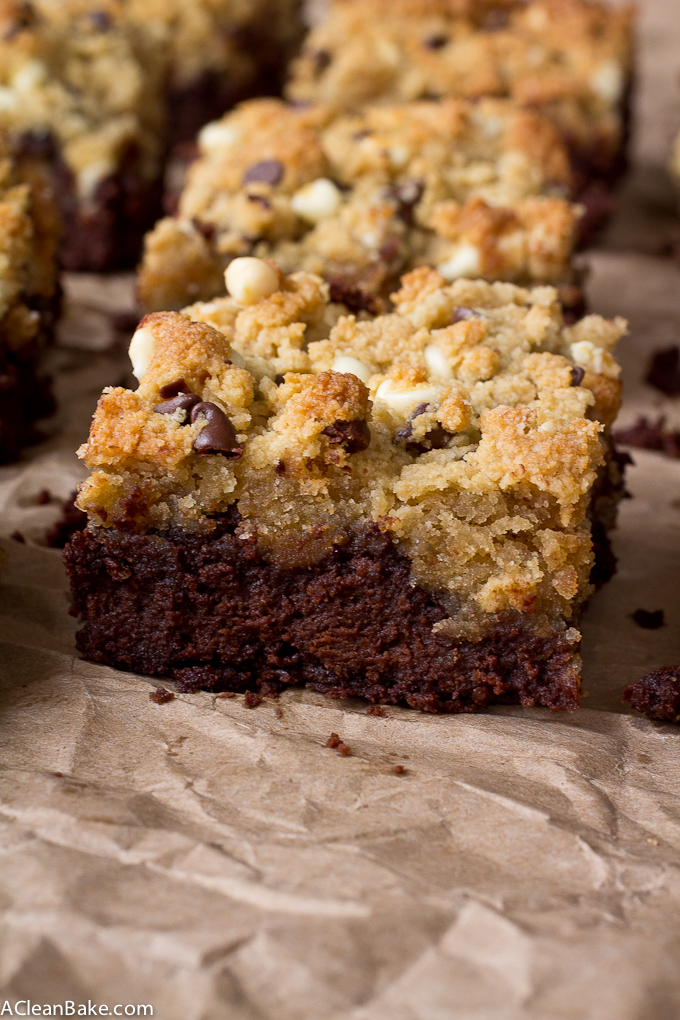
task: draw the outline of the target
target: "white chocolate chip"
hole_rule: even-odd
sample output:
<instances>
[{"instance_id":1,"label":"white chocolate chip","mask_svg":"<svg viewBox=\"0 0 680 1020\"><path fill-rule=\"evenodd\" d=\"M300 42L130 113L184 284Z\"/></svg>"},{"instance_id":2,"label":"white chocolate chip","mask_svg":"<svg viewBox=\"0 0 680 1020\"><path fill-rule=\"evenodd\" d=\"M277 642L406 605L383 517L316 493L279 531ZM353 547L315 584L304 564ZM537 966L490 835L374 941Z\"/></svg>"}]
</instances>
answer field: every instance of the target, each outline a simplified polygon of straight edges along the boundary
<instances>
[{"instance_id":1,"label":"white chocolate chip","mask_svg":"<svg viewBox=\"0 0 680 1020\"><path fill-rule=\"evenodd\" d=\"M435 344L429 344L424 351L424 357L428 370L429 375L439 380L449 380L453 378L454 374L451 366L449 360L441 349Z\"/></svg>"},{"instance_id":2,"label":"white chocolate chip","mask_svg":"<svg viewBox=\"0 0 680 1020\"><path fill-rule=\"evenodd\" d=\"M20 92L24 92L29 91L43 83L47 77L47 68L43 62L36 59L32 59L25 63L14 75L11 83L13 88Z\"/></svg>"},{"instance_id":3,"label":"white chocolate chip","mask_svg":"<svg viewBox=\"0 0 680 1020\"><path fill-rule=\"evenodd\" d=\"M342 199L340 191L332 181L326 178L319 178L299 189L293 196L291 200L292 209L304 219L312 223L317 223L336 214L340 206Z\"/></svg>"},{"instance_id":4,"label":"white chocolate chip","mask_svg":"<svg viewBox=\"0 0 680 1020\"><path fill-rule=\"evenodd\" d=\"M386 379L378 388L376 392L376 399L382 400L391 408L399 413L406 414L422 403L428 403L436 398L440 391L434 387L423 386L418 388L402 389L396 389L392 380Z\"/></svg>"},{"instance_id":5,"label":"white chocolate chip","mask_svg":"<svg viewBox=\"0 0 680 1020\"><path fill-rule=\"evenodd\" d=\"M471 244L465 242L460 244L449 259L436 267L447 282L451 282L460 277L473 277L479 274L480 268L479 250Z\"/></svg>"},{"instance_id":6,"label":"white chocolate chip","mask_svg":"<svg viewBox=\"0 0 680 1020\"><path fill-rule=\"evenodd\" d=\"M594 345L591 341L584 340L573 343L570 348L570 354L575 364L595 373L603 375L609 378L616 379L620 374L621 368L609 352Z\"/></svg>"},{"instance_id":7,"label":"white chocolate chip","mask_svg":"<svg viewBox=\"0 0 680 1020\"><path fill-rule=\"evenodd\" d=\"M0 86L0 111L8 111L16 108L17 104L17 98L13 90L6 86Z\"/></svg>"},{"instance_id":8,"label":"white chocolate chip","mask_svg":"<svg viewBox=\"0 0 680 1020\"><path fill-rule=\"evenodd\" d=\"M148 327L141 326L134 334L131 340L129 348L129 356L132 363L132 371L137 380L141 381L148 369L153 354L155 342L154 335Z\"/></svg>"},{"instance_id":9,"label":"white chocolate chip","mask_svg":"<svg viewBox=\"0 0 680 1020\"><path fill-rule=\"evenodd\" d=\"M401 169L408 163L410 156L410 151L404 146L396 145L389 148L389 155L391 164L396 168Z\"/></svg>"},{"instance_id":10,"label":"white chocolate chip","mask_svg":"<svg viewBox=\"0 0 680 1020\"><path fill-rule=\"evenodd\" d=\"M252 305L276 292L279 288L279 279L275 270L263 260L252 257L240 257L235 259L230 263L225 272L225 280L227 291L234 300L243 305Z\"/></svg>"},{"instance_id":11,"label":"white chocolate chip","mask_svg":"<svg viewBox=\"0 0 680 1020\"><path fill-rule=\"evenodd\" d=\"M622 95L624 86L624 75L620 64L614 60L609 60L602 64L590 77L590 86L594 93L606 103L613 104L619 101Z\"/></svg>"},{"instance_id":12,"label":"white chocolate chip","mask_svg":"<svg viewBox=\"0 0 680 1020\"><path fill-rule=\"evenodd\" d=\"M203 127L198 136L199 147L203 152L208 153L218 150L225 150L233 148L238 141L239 135L233 127L220 121L216 121L208 124Z\"/></svg>"},{"instance_id":13,"label":"white chocolate chip","mask_svg":"<svg viewBox=\"0 0 680 1020\"><path fill-rule=\"evenodd\" d=\"M339 373L348 374L352 374L359 378L363 383L367 385L373 373L364 363L353 357L345 355L337 355L332 365L332 370Z\"/></svg>"}]
</instances>

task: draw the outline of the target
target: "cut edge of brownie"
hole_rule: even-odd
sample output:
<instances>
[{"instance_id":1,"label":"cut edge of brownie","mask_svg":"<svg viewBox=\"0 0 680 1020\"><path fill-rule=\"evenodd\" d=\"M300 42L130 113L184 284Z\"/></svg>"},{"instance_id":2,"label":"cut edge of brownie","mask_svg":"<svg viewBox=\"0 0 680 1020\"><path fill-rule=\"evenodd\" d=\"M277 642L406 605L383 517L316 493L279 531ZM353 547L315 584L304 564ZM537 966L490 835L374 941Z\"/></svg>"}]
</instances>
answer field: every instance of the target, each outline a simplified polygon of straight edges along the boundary
<instances>
[{"instance_id":1,"label":"cut edge of brownie","mask_svg":"<svg viewBox=\"0 0 680 1020\"><path fill-rule=\"evenodd\" d=\"M0 465L16 460L23 448L40 441L43 437L34 427L34 422L53 415L56 409L51 378L42 371L42 354L45 346L52 341L60 295L56 295L53 301L48 301L42 310L38 309L41 319L41 329L35 338L13 351L0 342ZM37 298L32 304L41 303Z\"/></svg>"},{"instance_id":2,"label":"cut edge of brownie","mask_svg":"<svg viewBox=\"0 0 680 1020\"><path fill-rule=\"evenodd\" d=\"M578 642L569 642L566 623L536 620L514 610L495 615L485 636L479 642L452 640L432 629L448 615L436 597L410 581L410 562L377 524L359 527L319 563L306 569L286 570L263 559L252 540L237 536L238 512L235 508L213 519L214 530L206 536L179 530L141 535L114 529L88 529L73 536L63 555L73 592L72 613L85 621L75 640L83 657L115 667L175 679L181 690L253 691L273 697L294 683L336 698L359 697L375 703L404 704L423 710L451 713L472 712L493 702L574 710L579 704Z\"/></svg>"}]
</instances>

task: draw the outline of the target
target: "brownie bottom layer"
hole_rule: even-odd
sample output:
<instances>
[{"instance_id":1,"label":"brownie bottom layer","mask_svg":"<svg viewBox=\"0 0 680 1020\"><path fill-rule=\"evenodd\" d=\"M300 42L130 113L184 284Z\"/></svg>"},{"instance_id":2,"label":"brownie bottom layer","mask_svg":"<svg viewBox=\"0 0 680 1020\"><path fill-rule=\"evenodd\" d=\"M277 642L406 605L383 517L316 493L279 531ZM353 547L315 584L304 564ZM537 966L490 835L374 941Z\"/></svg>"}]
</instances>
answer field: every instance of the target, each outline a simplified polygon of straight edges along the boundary
<instances>
[{"instance_id":1,"label":"brownie bottom layer","mask_svg":"<svg viewBox=\"0 0 680 1020\"><path fill-rule=\"evenodd\" d=\"M386 704L404 703L425 711L470 712L496 701L571 710L578 706L579 677L573 663L575 650L558 630L540 637L519 612L496 616L488 634L481 642L454 642L432 631L435 624L448 616L435 597L410 584L410 562L375 525L358 532L316 565L304 569L284 570L262 559L253 541L235 537L236 513L216 518L216 529L207 537L176 531L163 534L132 535L113 529L76 533L63 554L74 598L72 612L85 622L77 637L77 647L86 659L148 674L174 677L182 690L255 691L270 696L295 683L337 698L355 696Z\"/></svg>"}]
</instances>

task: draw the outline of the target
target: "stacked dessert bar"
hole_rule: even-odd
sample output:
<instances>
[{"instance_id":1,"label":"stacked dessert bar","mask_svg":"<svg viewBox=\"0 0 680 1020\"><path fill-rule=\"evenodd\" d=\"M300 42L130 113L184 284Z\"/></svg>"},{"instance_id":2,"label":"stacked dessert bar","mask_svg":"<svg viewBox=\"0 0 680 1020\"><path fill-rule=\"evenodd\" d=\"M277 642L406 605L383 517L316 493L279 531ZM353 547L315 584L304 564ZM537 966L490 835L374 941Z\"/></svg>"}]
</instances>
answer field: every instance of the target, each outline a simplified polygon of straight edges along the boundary
<instances>
[{"instance_id":1,"label":"stacked dessert bar","mask_svg":"<svg viewBox=\"0 0 680 1020\"><path fill-rule=\"evenodd\" d=\"M59 220L49 181L40 163L29 156L14 157L9 137L0 133L0 463L13 459L32 436L32 422L51 413L54 409L48 380L41 374L40 355L51 338L59 304L59 289L56 264Z\"/></svg>"},{"instance_id":2,"label":"stacked dessert bar","mask_svg":"<svg viewBox=\"0 0 680 1020\"><path fill-rule=\"evenodd\" d=\"M388 314L340 315L322 278L302 271L285 277L274 264L245 256L227 269L228 296L178 312L148 314L132 340L130 353L139 388L105 390L81 454L92 471L77 500L90 522L64 553L74 596L74 611L84 622L77 645L87 659L177 679L181 689L249 690L272 695L294 682L339 698L352 695L429 710L462 712L497 701L573 709L579 698L579 611L591 593L595 553L590 520L607 527L620 478L607 436L620 399L619 368L611 353L626 324L592 315L565 327L555 289L463 280L448 284L434 269L419 268L404 277Z\"/></svg>"},{"instance_id":3,"label":"stacked dessert bar","mask_svg":"<svg viewBox=\"0 0 680 1020\"><path fill-rule=\"evenodd\" d=\"M67 0L4 0L0 7L0 124L8 128L19 151L42 157L51 170L64 220L60 259L65 268L103 270L135 264L143 234L160 215L164 166L169 144L192 134L204 122L224 110L232 101L273 86L300 32L297 0L224 0L181 3L177 0Z\"/></svg>"},{"instance_id":4,"label":"stacked dessert bar","mask_svg":"<svg viewBox=\"0 0 680 1020\"><path fill-rule=\"evenodd\" d=\"M475 100L482 96L510 97L551 117L569 147L579 192L598 180L611 185L624 167L632 65L632 7L613 8L593 0L331 0L328 15L308 36L302 54L293 66L287 95L296 102L327 103L341 109L354 109L368 102L397 102L427 98L457 96Z\"/></svg>"},{"instance_id":5,"label":"stacked dessert bar","mask_svg":"<svg viewBox=\"0 0 680 1020\"><path fill-rule=\"evenodd\" d=\"M580 209L569 201L572 179L567 152L551 122L509 100L449 100L365 107L360 112L337 116L330 107L294 108L276 100L253 100L222 119L206 126L199 135L200 157L192 166L175 216L162 219L146 239L137 292L147 310L179 309L191 300L207 299L223 292L222 273L231 259L246 255L273 259L286 272L302 269L323 275L331 284L331 295L352 309L376 311L405 271L420 265L433 265L449 282L461 276L522 283L545 282L561 285L568 301L578 300L571 258Z\"/></svg>"}]
</instances>

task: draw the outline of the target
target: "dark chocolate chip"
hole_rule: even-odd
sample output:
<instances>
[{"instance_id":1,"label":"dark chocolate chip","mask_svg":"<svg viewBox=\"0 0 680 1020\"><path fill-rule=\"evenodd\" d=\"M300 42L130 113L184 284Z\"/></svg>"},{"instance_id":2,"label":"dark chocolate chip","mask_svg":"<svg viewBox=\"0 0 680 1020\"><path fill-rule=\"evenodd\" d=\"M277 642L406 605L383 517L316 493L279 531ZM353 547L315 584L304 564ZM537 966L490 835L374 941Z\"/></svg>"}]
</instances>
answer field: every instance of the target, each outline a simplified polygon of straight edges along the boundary
<instances>
[{"instance_id":1,"label":"dark chocolate chip","mask_svg":"<svg viewBox=\"0 0 680 1020\"><path fill-rule=\"evenodd\" d=\"M211 241L214 236L216 228L214 224L205 222L193 217L192 222L193 227L208 241Z\"/></svg>"},{"instance_id":2,"label":"dark chocolate chip","mask_svg":"<svg viewBox=\"0 0 680 1020\"><path fill-rule=\"evenodd\" d=\"M329 66L332 61L332 54L327 50L322 49L314 52L312 56L314 63L316 74L319 75Z\"/></svg>"},{"instance_id":3,"label":"dark chocolate chip","mask_svg":"<svg viewBox=\"0 0 680 1020\"><path fill-rule=\"evenodd\" d=\"M370 429L366 421L362 419L356 419L352 421L338 420L323 430L323 434L329 437L330 445L340 445L350 454L358 453L368 448L371 441L371 434Z\"/></svg>"},{"instance_id":4,"label":"dark chocolate chip","mask_svg":"<svg viewBox=\"0 0 680 1020\"><path fill-rule=\"evenodd\" d=\"M209 454L220 453L229 458L235 459L241 456L243 451L237 442L234 426L221 409L212 402L199 402L193 406L191 413L191 422L194 423L201 414L206 420L206 424L194 441L194 449L201 454Z\"/></svg>"},{"instance_id":5,"label":"dark chocolate chip","mask_svg":"<svg viewBox=\"0 0 680 1020\"><path fill-rule=\"evenodd\" d=\"M161 387L159 392L161 397L166 400L174 397L180 394L188 394L191 392L190 388L182 377L181 377Z\"/></svg>"},{"instance_id":6,"label":"dark chocolate chip","mask_svg":"<svg viewBox=\"0 0 680 1020\"><path fill-rule=\"evenodd\" d=\"M107 12L100 10L94 10L89 13L89 18L93 26L100 31L107 31L111 26L111 19Z\"/></svg>"},{"instance_id":7,"label":"dark chocolate chip","mask_svg":"<svg viewBox=\"0 0 680 1020\"><path fill-rule=\"evenodd\" d=\"M284 167L282 163L275 159L267 159L259 162L248 168L243 176L242 181L243 185L258 182L265 183L275 187L282 179L284 174Z\"/></svg>"},{"instance_id":8,"label":"dark chocolate chip","mask_svg":"<svg viewBox=\"0 0 680 1020\"><path fill-rule=\"evenodd\" d=\"M449 37L444 34L434 34L423 39L423 46L428 49L434 50L438 50L446 46L449 41Z\"/></svg>"},{"instance_id":9,"label":"dark chocolate chip","mask_svg":"<svg viewBox=\"0 0 680 1020\"><path fill-rule=\"evenodd\" d=\"M338 279L329 279L331 301L345 304L349 311L354 313L365 310L372 314L379 315L384 311L384 305L379 297L364 290L361 286Z\"/></svg>"},{"instance_id":10,"label":"dark chocolate chip","mask_svg":"<svg viewBox=\"0 0 680 1020\"><path fill-rule=\"evenodd\" d=\"M175 696L173 692L161 687L160 687L149 694L150 700L158 705L165 704L173 700Z\"/></svg>"},{"instance_id":11,"label":"dark chocolate chip","mask_svg":"<svg viewBox=\"0 0 680 1020\"><path fill-rule=\"evenodd\" d=\"M641 628L650 630L662 628L665 622L664 617L664 611L661 609L654 611L647 611L643 609L638 609L632 614L632 618Z\"/></svg>"},{"instance_id":12,"label":"dark chocolate chip","mask_svg":"<svg viewBox=\"0 0 680 1020\"><path fill-rule=\"evenodd\" d=\"M570 385L573 387L579 387L585 375L585 371L581 366L577 366L572 368L570 373L571 377L571 381Z\"/></svg>"},{"instance_id":13,"label":"dark chocolate chip","mask_svg":"<svg viewBox=\"0 0 680 1020\"><path fill-rule=\"evenodd\" d=\"M279 461L275 467L275 472L277 476L284 476L286 472L286 467L285 462Z\"/></svg>"},{"instance_id":14,"label":"dark chocolate chip","mask_svg":"<svg viewBox=\"0 0 680 1020\"><path fill-rule=\"evenodd\" d=\"M454 324L460 321L466 321L478 318L477 312L467 307L460 306L453 309L451 320L451 324Z\"/></svg>"},{"instance_id":15,"label":"dark chocolate chip","mask_svg":"<svg viewBox=\"0 0 680 1020\"><path fill-rule=\"evenodd\" d=\"M668 396L674 397L680 395L680 351L677 345L669 348L656 351L652 355L647 373L645 377L646 382Z\"/></svg>"},{"instance_id":16,"label":"dark chocolate chip","mask_svg":"<svg viewBox=\"0 0 680 1020\"><path fill-rule=\"evenodd\" d=\"M501 30L509 25L509 11L496 8L489 11L486 15L481 26L484 30L492 32Z\"/></svg>"},{"instance_id":17,"label":"dark chocolate chip","mask_svg":"<svg viewBox=\"0 0 680 1020\"><path fill-rule=\"evenodd\" d=\"M404 183L394 189L393 194L398 203L398 207L397 214L401 220L409 225L413 225L413 214L414 208L422 198L424 187L422 182L414 179L405 181Z\"/></svg>"},{"instance_id":18,"label":"dark chocolate chip","mask_svg":"<svg viewBox=\"0 0 680 1020\"><path fill-rule=\"evenodd\" d=\"M421 402L409 416L405 425L395 435L393 441L395 445L404 447L409 454L416 455L434 449L443 449L447 446L452 434L439 425L430 430L420 441L410 442L413 432L413 421L427 410L429 404Z\"/></svg>"},{"instance_id":19,"label":"dark chocolate chip","mask_svg":"<svg viewBox=\"0 0 680 1020\"><path fill-rule=\"evenodd\" d=\"M161 414L172 414L179 409L188 411L201 401L201 397L194 393L181 393L176 396L162 402L154 407L154 412ZM184 419L186 424L188 419Z\"/></svg>"},{"instance_id":20,"label":"dark chocolate chip","mask_svg":"<svg viewBox=\"0 0 680 1020\"><path fill-rule=\"evenodd\" d=\"M281 385L285 382L285 378L283 374L277 373L274 380L277 386Z\"/></svg>"}]
</instances>

